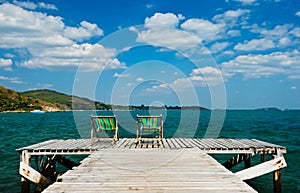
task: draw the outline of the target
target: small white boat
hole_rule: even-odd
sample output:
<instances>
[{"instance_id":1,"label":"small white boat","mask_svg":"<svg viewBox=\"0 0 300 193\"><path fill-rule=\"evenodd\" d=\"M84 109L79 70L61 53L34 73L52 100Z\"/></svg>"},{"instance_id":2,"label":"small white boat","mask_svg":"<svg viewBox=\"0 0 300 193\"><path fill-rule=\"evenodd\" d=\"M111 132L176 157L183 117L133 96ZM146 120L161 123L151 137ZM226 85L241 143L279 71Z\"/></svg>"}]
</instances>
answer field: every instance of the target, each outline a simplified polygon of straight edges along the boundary
<instances>
[{"instance_id":1,"label":"small white boat","mask_svg":"<svg viewBox=\"0 0 300 193\"><path fill-rule=\"evenodd\" d=\"M46 111L38 110L35 110L31 111L31 113L38 114L46 113L44 112Z\"/></svg>"}]
</instances>

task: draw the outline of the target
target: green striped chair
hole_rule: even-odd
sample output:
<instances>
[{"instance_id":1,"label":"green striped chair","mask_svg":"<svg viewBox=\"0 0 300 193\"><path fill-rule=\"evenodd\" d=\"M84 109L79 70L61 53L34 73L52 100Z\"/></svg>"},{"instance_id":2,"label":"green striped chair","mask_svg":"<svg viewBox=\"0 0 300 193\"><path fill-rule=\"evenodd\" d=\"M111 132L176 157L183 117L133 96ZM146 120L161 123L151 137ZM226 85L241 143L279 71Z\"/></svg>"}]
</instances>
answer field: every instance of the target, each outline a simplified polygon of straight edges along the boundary
<instances>
[{"instance_id":1,"label":"green striped chair","mask_svg":"<svg viewBox=\"0 0 300 193\"><path fill-rule=\"evenodd\" d=\"M109 136L108 133L114 133L113 137L111 138L115 141L118 140L118 122L115 116L91 116L91 126L92 124L91 133L91 139L96 139L107 138L109 137L100 137L100 133L107 133L107 136Z\"/></svg>"},{"instance_id":2,"label":"green striped chair","mask_svg":"<svg viewBox=\"0 0 300 193\"><path fill-rule=\"evenodd\" d=\"M155 138L161 140L163 139L163 122L162 115L156 116L141 116L137 115L137 133L136 131L137 142L140 143L140 141L144 138ZM148 137L145 135L143 134L147 134L148 136Z\"/></svg>"}]
</instances>

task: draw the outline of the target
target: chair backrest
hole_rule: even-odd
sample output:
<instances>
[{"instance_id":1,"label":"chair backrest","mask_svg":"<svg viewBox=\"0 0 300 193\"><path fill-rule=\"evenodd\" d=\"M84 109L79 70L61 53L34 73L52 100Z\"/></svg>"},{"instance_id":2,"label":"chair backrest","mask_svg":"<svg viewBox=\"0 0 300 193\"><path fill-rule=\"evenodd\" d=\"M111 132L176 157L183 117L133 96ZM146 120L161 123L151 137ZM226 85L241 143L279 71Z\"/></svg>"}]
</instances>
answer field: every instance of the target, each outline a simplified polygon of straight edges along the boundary
<instances>
[{"instance_id":1,"label":"chair backrest","mask_svg":"<svg viewBox=\"0 0 300 193\"><path fill-rule=\"evenodd\" d=\"M161 127L162 127L162 115L156 116L141 116L137 115L137 122L140 126L141 128L146 129L157 129Z\"/></svg>"},{"instance_id":2,"label":"chair backrest","mask_svg":"<svg viewBox=\"0 0 300 193\"><path fill-rule=\"evenodd\" d=\"M114 132L117 128L117 121L115 116L91 116L91 123L94 130L94 131L99 132L103 131L104 132Z\"/></svg>"}]
</instances>

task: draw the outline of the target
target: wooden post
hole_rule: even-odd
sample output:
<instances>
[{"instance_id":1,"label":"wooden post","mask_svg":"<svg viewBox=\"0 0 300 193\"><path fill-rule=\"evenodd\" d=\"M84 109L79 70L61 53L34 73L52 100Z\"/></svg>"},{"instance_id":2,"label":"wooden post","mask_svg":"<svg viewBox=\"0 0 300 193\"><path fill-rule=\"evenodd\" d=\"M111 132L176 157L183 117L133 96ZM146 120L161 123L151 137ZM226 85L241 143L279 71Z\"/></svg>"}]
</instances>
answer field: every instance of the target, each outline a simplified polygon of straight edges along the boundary
<instances>
[{"instance_id":1,"label":"wooden post","mask_svg":"<svg viewBox=\"0 0 300 193\"><path fill-rule=\"evenodd\" d=\"M281 172L281 168L279 168L279 169L273 172L273 181L274 193L282 193L282 183ZM274 155L275 159L277 157L281 157L282 155L282 153L280 149L278 147L276 150L276 155Z\"/></svg>"},{"instance_id":2,"label":"wooden post","mask_svg":"<svg viewBox=\"0 0 300 193\"><path fill-rule=\"evenodd\" d=\"M282 184L281 173L281 169L280 169L278 170L277 170L273 172L273 179L274 193L282 193Z\"/></svg>"},{"instance_id":3,"label":"wooden post","mask_svg":"<svg viewBox=\"0 0 300 193\"><path fill-rule=\"evenodd\" d=\"M245 156L244 161L245 159L244 163L245 161L245 168L250 168L251 166L250 154L244 154L244 158Z\"/></svg>"},{"instance_id":4,"label":"wooden post","mask_svg":"<svg viewBox=\"0 0 300 193\"><path fill-rule=\"evenodd\" d=\"M30 191L30 181L27 179L23 177L21 177L21 193L29 193ZM28 150L23 150L22 153L21 158L21 162L22 162L27 165L30 166L30 154L26 151Z\"/></svg>"},{"instance_id":5,"label":"wooden post","mask_svg":"<svg viewBox=\"0 0 300 193\"><path fill-rule=\"evenodd\" d=\"M265 154L261 154L261 163L262 163L266 161L266 157Z\"/></svg>"}]
</instances>

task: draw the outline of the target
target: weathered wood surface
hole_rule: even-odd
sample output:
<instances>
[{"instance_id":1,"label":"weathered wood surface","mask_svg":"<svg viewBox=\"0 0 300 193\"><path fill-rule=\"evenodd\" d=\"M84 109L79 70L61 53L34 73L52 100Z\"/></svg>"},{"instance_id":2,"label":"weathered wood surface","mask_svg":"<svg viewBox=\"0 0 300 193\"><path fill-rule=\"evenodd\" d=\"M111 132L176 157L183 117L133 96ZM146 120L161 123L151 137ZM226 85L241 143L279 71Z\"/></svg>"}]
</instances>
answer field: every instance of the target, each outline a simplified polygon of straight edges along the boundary
<instances>
[{"instance_id":1,"label":"weathered wood surface","mask_svg":"<svg viewBox=\"0 0 300 193\"><path fill-rule=\"evenodd\" d=\"M282 156L260 164L244 170L236 172L235 174L240 178L243 180L248 180L274 171L279 170L287 166L287 165L283 156Z\"/></svg>"},{"instance_id":2,"label":"weathered wood surface","mask_svg":"<svg viewBox=\"0 0 300 193\"><path fill-rule=\"evenodd\" d=\"M49 180L49 179L45 177L35 170L26 164L22 162L20 162L19 174L25 178L28 179L33 182L37 185L41 187L43 189L53 183Z\"/></svg>"},{"instance_id":3,"label":"weathered wood surface","mask_svg":"<svg viewBox=\"0 0 300 193\"><path fill-rule=\"evenodd\" d=\"M241 192L256 192L239 178L219 164L217 161L197 148L181 149L133 149L123 148L113 149L109 148L98 151L82 161L81 165L70 170L60 177L61 182L57 182L49 186L43 193L66 192L159 192L209 192L226 192L230 193Z\"/></svg>"},{"instance_id":4,"label":"weathered wood surface","mask_svg":"<svg viewBox=\"0 0 300 193\"><path fill-rule=\"evenodd\" d=\"M207 153L246 153L255 154L257 153L274 154L279 150L283 153L286 153L286 148L284 147L254 139L215 139L203 138L199 139L195 138L170 138L164 139L160 141L156 140L145 140L139 144L137 144L135 139L129 138L124 138L114 143L110 140L92 141L89 139L79 139L57 140L51 140L33 145L21 148L16 151L22 152L22 150L27 150L30 154L35 155L60 154L90 154L97 151L101 149L112 148L130 149L155 148L177 149L182 148L197 148L206 152Z\"/></svg>"}]
</instances>

